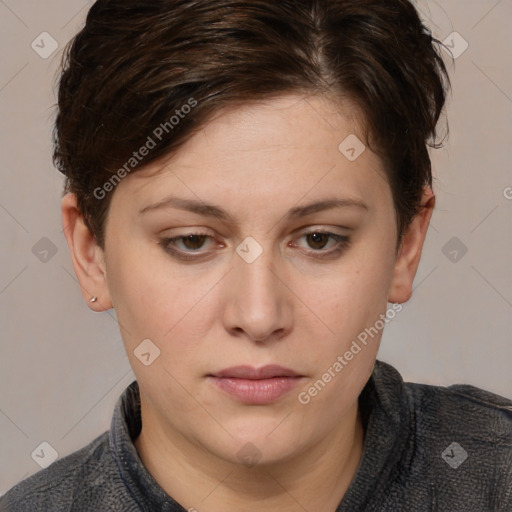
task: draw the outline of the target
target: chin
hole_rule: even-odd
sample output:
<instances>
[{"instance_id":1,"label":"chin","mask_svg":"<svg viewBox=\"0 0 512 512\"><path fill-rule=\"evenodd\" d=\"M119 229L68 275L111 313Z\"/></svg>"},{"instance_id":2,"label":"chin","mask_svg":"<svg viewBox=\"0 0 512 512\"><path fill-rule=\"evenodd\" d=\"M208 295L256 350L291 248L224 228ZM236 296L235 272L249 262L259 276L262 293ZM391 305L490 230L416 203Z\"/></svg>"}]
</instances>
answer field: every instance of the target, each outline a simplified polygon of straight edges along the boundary
<instances>
[{"instance_id":1,"label":"chin","mask_svg":"<svg viewBox=\"0 0 512 512\"><path fill-rule=\"evenodd\" d=\"M227 429L233 436L232 443L227 447L230 452L227 456L231 462L248 466L268 466L284 462L292 458L296 455L297 447L296 443L292 442L292 436L284 429L280 432L276 428L275 421L267 428L255 428L254 424L239 432ZM233 449L235 450L233 459Z\"/></svg>"}]
</instances>

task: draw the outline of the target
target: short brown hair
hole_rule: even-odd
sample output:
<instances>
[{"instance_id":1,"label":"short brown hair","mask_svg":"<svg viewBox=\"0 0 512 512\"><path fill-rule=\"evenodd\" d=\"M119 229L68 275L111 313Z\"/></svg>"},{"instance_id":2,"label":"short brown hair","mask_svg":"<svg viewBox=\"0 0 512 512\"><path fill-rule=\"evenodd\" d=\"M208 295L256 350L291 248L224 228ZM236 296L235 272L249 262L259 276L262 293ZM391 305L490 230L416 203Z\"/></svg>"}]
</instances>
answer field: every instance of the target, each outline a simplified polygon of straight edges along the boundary
<instances>
[{"instance_id":1,"label":"short brown hair","mask_svg":"<svg viewBox=\"0 0 512 512\"><path fill-rule=\"evenodd\" d=\"M97 0L88 13L85 26L69 43L63 56L58 95L58 109L54 132L54 163L66 177L65 192L76 193L79 210L100 247L104 248L104 229L113 187L104 188L115 173L122 176L167 155L171 155L214 115L225 108L286 93L324 94L353 101L361 113L366 129L366 142L384 161L395 206L399 239L418 210L423 186L432 186L431 164L427 146L438 147L436 129L450 84L446 68L435 44L441 44L422 23L415 8L409 0L135 0ZM149 145L150 137L154 144L140 161L134 159L134 151Z\"/></svg>"}]
</instances>

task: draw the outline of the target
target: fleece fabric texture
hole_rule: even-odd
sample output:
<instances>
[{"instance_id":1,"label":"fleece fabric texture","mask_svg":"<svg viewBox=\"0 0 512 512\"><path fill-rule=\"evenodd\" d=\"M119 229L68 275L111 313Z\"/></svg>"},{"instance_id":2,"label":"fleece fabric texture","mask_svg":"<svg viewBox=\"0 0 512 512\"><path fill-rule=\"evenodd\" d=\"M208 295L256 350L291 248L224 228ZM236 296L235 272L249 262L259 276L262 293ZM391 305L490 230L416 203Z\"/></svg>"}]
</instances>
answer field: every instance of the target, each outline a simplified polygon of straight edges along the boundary
<instances>
[{"instance_id":1,"label":"fleece fabric texture","mask_svg":"<svg viewBox=\"0 0 512 512\"><path fill-rule=\"evenodd\" d=\"M508 512L512 512L512 400L470 385L435 386L405 382L397 370L387 363L377 360L371 375L359 397L359 403L365 429L363 454L353 481L335 512ZM116 404L110 429L83 448L59 460L16 485L0 499L0 512L188 512L185 508L164 492L143 465L133 443L141 429L139 385L134 381L125 390ZM241 512L233 510L226 503L226 512ZM309 512L334 512L315 510Z\"/></svg>"}]
</instances>

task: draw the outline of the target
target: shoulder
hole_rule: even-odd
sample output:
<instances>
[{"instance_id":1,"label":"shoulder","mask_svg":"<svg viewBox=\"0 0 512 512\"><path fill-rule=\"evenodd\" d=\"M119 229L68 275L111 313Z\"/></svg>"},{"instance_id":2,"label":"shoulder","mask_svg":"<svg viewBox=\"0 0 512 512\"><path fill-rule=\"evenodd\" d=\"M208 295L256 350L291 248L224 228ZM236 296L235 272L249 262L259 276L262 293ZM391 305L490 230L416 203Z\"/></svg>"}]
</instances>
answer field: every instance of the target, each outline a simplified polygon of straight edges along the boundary
<instances>
[{"instance_id":1,"label":"shoulder","mask_svg":"<svg viewBox=\"0 0 512 512\"><path fill-rule=\"evenodd\" d=\"M385 495L379 496L378 509L383 511L406 512L413 510L420 512L435 510L464 510L478 512L512 510L512 400L486 390L467 384L440 386L403 381L398 371L388 364L381 362L375 367L374 380L376 400L373 409L380 412L378 428L386 429L388 424L396 425L397 429L390 439L393 454L387 462L391 476L388 483L383 483Z\"/></svg>"},{"instance_id":2,"label":"shoulder","mask_svg":"<svg viewBox=\"0 0 512 512\"><path fill-rule=\"evenodd\" d=\"M400 373L388 363L377 360L372 377L379 396L389 414L395 413L397 409L403 406L408 410L410 423L425 435L432 432L448 431L454 433L468 434L475 439L481 440L510 442L512 434L512 399L469 384L456 384L444 386L412 382L404 382Z\"/></svg>"},{"instance_id":3,"label":"shoulder","mask_svg":"<svg viewBox=\"0 0 512 512\"><path fill-rule=\"evenodd\" d=\"M409 398L412 413L416 416L416 422L419 427L428 425L435 430L447 430L453 433L459 433L478 441L495 443L499 441L509 445L512 441L512 400L486 390L467 384L455 384L447 387L407 382L403 386Z\"/></svg>"},{"instance_id":4,"label":"shoulder","mask_svg":"<svg viewBox=\"0 0 512 512\"><path fill-rule=\"evenodd\" d=\"M47 468L40 471L17 484L0 499L0 512L33 512L44 511L61 512L73 510L73 503L80 502L79 494L84 494L82 503L89 501L98 502L98 497L106 492L116 474L115 469L115 463L110 452L108 432L105 432L83 448L65 457L56 461Z\"/></svg>"},{"instance_id":5,"label":"shoulder","mask_svg":"<svg viewBox=\"0 0 512 512\"><path fill-rule=\"evenodd\" d=\"M512 506L512 400L472 385L458 384L445 387L414 383L404 383L404 390L408 397L410 418L414 440L410 466L418 481L426 482L446 504L455 496L476 511L482 506L492 510L505 510Z\"/></svg>"}]
</instances>

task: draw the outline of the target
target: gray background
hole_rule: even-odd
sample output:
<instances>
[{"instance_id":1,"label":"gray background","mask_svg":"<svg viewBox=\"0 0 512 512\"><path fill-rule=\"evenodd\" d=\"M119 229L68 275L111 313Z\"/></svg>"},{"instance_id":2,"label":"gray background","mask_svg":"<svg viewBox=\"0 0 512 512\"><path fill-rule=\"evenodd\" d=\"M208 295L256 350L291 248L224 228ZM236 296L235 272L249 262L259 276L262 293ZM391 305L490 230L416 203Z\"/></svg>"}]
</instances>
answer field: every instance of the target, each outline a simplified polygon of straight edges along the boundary
<instances>
[{"instance_id":1,"label":"gray background","mask_svg":"<svg viewBox=\"0 0 512 512\"><path fill-rule=\"evenodd\" d=\"M91 2L80 0L48 0L38 3L25 0L0 0L0 50L3 62L0 70L1 152L0 220L3 247L0 258L0 325L1 345L0 368L0 494L47 463L52 453L47 442L61 457L77 450L109 427L113 405L124 388L134 379L124 351L114 312L92 313L82 299L62 230L60 208L63 177L52 166L50 136L54 113L54 81L63 46L81 26ZM417 0L417 6L436 37L450 43L456 30L470 46L450 66L454 92L448 103L450 137L444 149L432 152L437 203L411 299L384 332L379 358L396 366L406 380L435 384L468 383L511 397L512 385L510 376L512 319L512 143L512 30L512 4L510 0L452 0L439 3L429 0ZM37 54L51 51L51 40L42 34L47 31L58 44L58 49L46 59ZM464 49L456 38L453 52Z\"/></svg>"}]
</instances>

